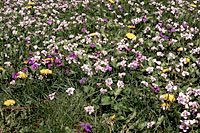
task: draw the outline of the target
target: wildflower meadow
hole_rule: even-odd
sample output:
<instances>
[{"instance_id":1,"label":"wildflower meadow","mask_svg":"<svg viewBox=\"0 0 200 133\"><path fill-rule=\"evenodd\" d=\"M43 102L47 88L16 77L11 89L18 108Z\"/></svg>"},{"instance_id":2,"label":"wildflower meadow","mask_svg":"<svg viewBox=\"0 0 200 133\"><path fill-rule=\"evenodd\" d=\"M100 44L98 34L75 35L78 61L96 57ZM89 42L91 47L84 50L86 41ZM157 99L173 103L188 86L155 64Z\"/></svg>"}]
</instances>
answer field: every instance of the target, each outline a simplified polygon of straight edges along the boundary
<instances>
[{"instance_id":1,"label":"wildflower meadow","mask_svg":"<svg viewBox=\"0 0 200 133\"><path fill-rule=\"evenodd\" d=\"M0 0L0 133L23 133L27 132L38 133L85 133L89 132L98 133L131 133L135 132L148 133L181 133L185 132L200 133L200 15L200 0L31 0Z\"/></svg>"}]
</instances>

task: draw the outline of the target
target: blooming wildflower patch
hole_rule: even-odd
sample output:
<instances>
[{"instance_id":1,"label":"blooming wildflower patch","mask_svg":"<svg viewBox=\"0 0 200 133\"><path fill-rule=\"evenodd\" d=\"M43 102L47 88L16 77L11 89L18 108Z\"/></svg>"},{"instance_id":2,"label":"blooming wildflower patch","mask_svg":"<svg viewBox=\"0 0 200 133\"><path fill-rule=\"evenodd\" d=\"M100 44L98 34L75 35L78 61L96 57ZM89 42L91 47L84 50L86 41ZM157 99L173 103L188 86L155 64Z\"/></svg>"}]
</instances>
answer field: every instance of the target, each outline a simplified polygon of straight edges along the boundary
<instances>
[{"instance_id":1,"label":"blooming wildflower patch","mask_svg":"<svg viewBox=\"0 0 200 133\"><path fill-rule=\"evenodd\" d=\"M0 112L2 119L0 119L0 132L96 132L172 132L200 132L200 86L199 82L200 76L200 55L199 22L200 20L199 1L177 0L166 1L152 0L141 1L133 0L63 0L27 1L19 0L15 1L7 0L2 0L0 11L0 47Z\"/></svg>"}]
</instances>

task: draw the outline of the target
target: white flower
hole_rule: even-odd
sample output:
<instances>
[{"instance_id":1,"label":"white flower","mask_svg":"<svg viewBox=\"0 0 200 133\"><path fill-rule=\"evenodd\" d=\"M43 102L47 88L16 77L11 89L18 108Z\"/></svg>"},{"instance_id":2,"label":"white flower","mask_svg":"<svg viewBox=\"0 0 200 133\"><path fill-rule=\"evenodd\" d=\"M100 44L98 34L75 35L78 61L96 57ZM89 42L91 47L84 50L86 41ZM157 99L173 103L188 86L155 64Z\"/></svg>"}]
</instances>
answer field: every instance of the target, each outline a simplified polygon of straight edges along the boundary
<instances>
[{"instance_id":1,"label":"white flower","mask_svg":"<svg viewBox=\"0 0 200 133\"><path fill-rule=\"evenodd\" d=\"M148 86L148 82L144 81L140 82L145 85L147 88Z\"/></svg>"},{"instance_id":2,"label":"white flower","mask_svg":"<svg viewBox=\"0 0 200 133\"><path fill-rule=\"evenodd\" d=\"M15 80L13 80L9 83L12 85L15 85L16 84Z\"/></svg>"},{"instance_id":3,"label":"white flower","mask_svg":"<svg viewBox=\"0 0 200 133\"><path fill-rule=\"evenodd\" d=\"M86 112L90 114L94 112L94 107L92 106L88 106L83 108L87 111Z\"/></svg>"},{"instance_id":4,"label":"white flower","mask_svg":"<svg viewBox=\"0 0 200 133\"><path fill-rule=\"evenodd\" d=\"M127 73L118 73L119 78L123 78L126 74Z\"/></svg>"},{"instance_id":5,"label":"white flower","mask_svg":"<svg viewBox=\"0 0 200 133\"><path fill-rule=\"evenodd\" d=\"M68 94L69 95L73 94L73 93L75 89L73 88L68 88L66 91Z\"/></svg>"},{"instance_id":6,"label":"white flower","mask_svg":"<svg viewBox=\"0 0 200 133\"><path fill-rule=\"evenodd\" d=\"M152 67L148 67L146 70L149 74L153 72L154 68Z\"/></svg>"},{"instance_id":7,"label":"white flower","mask_svg":"<svg viewBox=\"0 0 200 133\"><path fill-rule=\"evenodd\" d=\"M101 88L100 91L102 94L106 93L108 91L105 89Z\"/></svg>"},{"instance_id":8,"label":"white flower","mask_svg":"<svg viewBox=\"0 0 200 133\"><path fill-rule=\"evenodd\" d=\"M181 114L181 115L184 119L188 119L187 118L190 114L190 112L187 112L185 109Z\"/></svg>"},{"instance_id":9,"label":"white flower","mask_svg":"<svg viewBox=\"0 0 200 133\"><path fill-rule=\"evenodd\" d=\"M112 78L109 78L105 80L106 84L107 87L111 88L112 91L111 84L112 86L113 80L112 82Z\"/></svg>"},{"instance_id":10,"label":"white flower","mask_svg":"<svg viewBox=\"0 0 200 133\"><path fill-rule=\"evenodd\" d=\"M185 71L183 71L182 73L182 77L183 75L184 77L189 75L189 73Z\"/></svg>"},{"instance_id":11,"label":"white flower","mask_svg":"<svg viewBox=\"0 0 200 133\"><path fill-rule=\"evenodd\" d=\"M124 85L123 81L118 80L117 84L118 88L120 88L124 87Z\"/></svg>"},{"instance_id":12,"label":"white flower","mask_svg":"<svg viewBox=\"0 0 200 133\"><path fill-rule=\"evenodd\" d=\"M55 92L51 94L49 94L50 101L51 99L52 101L55 97L56 92Z\"/></svg>"},{"instance_id":13,"label":"white flower","mask_svg":"<svg viewBox=\"0 0 200 133\"><path fill-rule=\"evenodd\" d=\"M152 127L155 123L154 121L147 123L147 127L148 129Z\"/></svg>"}]
</instances>

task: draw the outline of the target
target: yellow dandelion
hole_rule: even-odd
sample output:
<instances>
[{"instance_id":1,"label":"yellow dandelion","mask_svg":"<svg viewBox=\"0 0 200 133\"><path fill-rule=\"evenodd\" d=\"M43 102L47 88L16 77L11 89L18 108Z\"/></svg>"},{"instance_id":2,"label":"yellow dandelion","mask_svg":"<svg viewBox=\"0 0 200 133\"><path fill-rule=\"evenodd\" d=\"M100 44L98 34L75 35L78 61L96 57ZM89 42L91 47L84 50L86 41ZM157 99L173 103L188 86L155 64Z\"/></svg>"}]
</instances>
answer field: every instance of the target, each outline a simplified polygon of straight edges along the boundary
<instances>
[{"instance_id":1,"label":"yellow dandelion","mask_svg":"<svg viewBox=\"0 0 200 133\"><path fill-rule=\"evenodd\" d=\"M24 64L27 64L29 62L25 61L24 60Z\"/></svg>"},{"instance_id":2,"label":"yellow dandelion","mask_svg":"<svg viewBox=\"0 0 200 133\"><path fill-rule=\"evenodd\" d=\"M40 70L41 75L42 74L47 74L45 75L49 74L52 74L52 70L47 69L44 69Z\"/></svg>"},{"instance_id":3,"label":"yellow dandelion","mask_svg":"<svg viewBox=\"0 0 200 133\"><path fill-rule=\"evenodd\" d=\"M165 95L160 96L164 98L164 100L171 101L169 102L175 101L174 95L170 94L163 94Z\"/></svg>"},{"instance_id":4,"label":"yellow dandelion","mask_svg":"<svg viewBox=\"0 0 200 133\"><path fill-rule=\"evenodd\" d=\"M127 38L132 39L136 37L135 34L131 33L127 33L126 36Z\"/></svg>"},{"instance_id":5,"label":"yellow dandelion","mask_svg":"<svg viewBox=\"0 0 200 133\"><path fill-rule=\"evenodd\" d=\"M0 67L0 70L3 71L5 69L2 67Z\"/></svg>"},{"instance_id":6,"label":"yellow dandelion","mask_svg":"<svg viewBox=\"0 0 200 133\"><path fill-rule=\"evenodd\" d=\"M33 2L28 2L28 5L35 5L35 3Z\"/></svg>"},{"instance_id":7,"label":"yellow dandelion","mask_svg":"<svg viewBox=\"0 0 200 133\"><path fill-rule=\"evenodd\" d=\"M184 48L180 47L182 48L178 48L177 51L180 51L178 52L183 51L184 51Z\"/></svg>"},{"instance_id":8,"label":"yellow dandelion","mask_svg":"<svg viewBox=\"0 0 200 133\"><path fill-rule=\"evenodd\" d=\"M97 36L97 33L91 33L90 36Z\"/></svg>"},{"instance_id":9,"label":"yellow dandelion","mask_svg":"<svg viewBox=\"0 0 200 133\"><path fill-rule=\"evenodd\" d=\"M113 0L109 0L110 3L114 4L114 1Z\"/></svg>"},{"instance_id":10,"label":"yellow dandelion","mask_svg":"<svg viewBox=\"0 0 200 133\"><path fill-rule=\"evenodd\" d=\"M52 61L50 62L53 63L53 58L48 58L44 59L44 62L48 61Z\"/></svg>"},{"instance_id":11,"label":"yellow dandelion","mask_svg":"<svg viewBox=\"0 0 200 133\"><path fill-rule=\"evenodd\" d=\"M11 99L4 101L4 105L6 106L10 106L15 104L15 101Z\"/></svg>"},{"instance_id":12,"label":"yellow dandelion","mask_svg":"<svg viewBox=\"0 0 200 133\"><path fill-rule=\"evenodd\" d=\"M32 7L33 6L28 6L28 9L31 9Z\"/></svg>"},{"instance_id":13,"label":"yellow dandelion","mask_svg":"<svg viewBox=\"0 0 200 133\"><path fill-rule=\"evenodd\" d=\"M17 72L20 74L16 77L20 78L24 78L22 79L27 78L27 75L26 74L22 72Z\"/></svg>"},{"instance_id":14,"label":"yellow dandelion","mask_svg":"<svg viewBox=\"0 0 200 133\"><path fill-rule=\"evenodd\" d=\"M194 4L190 4L191 7L198 7Z\"/></svg>"},{"instance_id":15,"label":"yellow dandelion","mask_svg":"<svg viewBox=\"0 0 200 133\"><path fill-rule=\"evenodd\" d=\"M115 114L109 118L111 119L109 120L115 120L116 119L116 115Z\"/></svg>"},{"instance_id":16,"label":"yellow dandelion","mask_svg":"<svg viewBox=\"0 0 200 133\"><path fill-rule=\"evenodd\" d=\"M128 28L132 29L136 27L134 26L128 26Z\"/></svg>"},{"instance_id":17,"label":"yellow dandelion","mask_svg":"<svg viewBox=\"0 0 200 133\"><path fill-rule=\"evenodd\" d=\"M164 73L168 72L168 69L164 69L163 68L162 73Z\"/></svg>"},{"instance_id":18,"label":"yellow dandelion","mask_svg":"<svg viewBox=\"0 0 200 133\"><path fill-rule=\"evenodd\" d=\"M186 63L190 62L190 60L191 59L187 58L185 60Z\"/></svg>"},{"instance_id":19,"label":"yellow dandelion","mask_svg":"<svg viewBox=\"0 0 200 133\"><path fill-rule=\"evenodd\" d=\"M166 103L161 104L162 107L166 107L169 108L170 106L170 104Z\"/></svg>"}]
</instances>

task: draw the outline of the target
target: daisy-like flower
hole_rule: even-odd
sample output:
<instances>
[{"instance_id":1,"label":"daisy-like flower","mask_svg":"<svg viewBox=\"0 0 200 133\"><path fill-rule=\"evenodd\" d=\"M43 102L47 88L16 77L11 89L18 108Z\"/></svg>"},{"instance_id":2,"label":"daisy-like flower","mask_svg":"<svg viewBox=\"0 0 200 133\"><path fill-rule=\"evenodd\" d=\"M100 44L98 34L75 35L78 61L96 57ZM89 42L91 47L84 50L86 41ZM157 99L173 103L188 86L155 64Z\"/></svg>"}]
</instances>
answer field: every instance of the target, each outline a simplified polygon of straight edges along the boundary
<instances>
[{"instance_id":1,"label":"daisy-like flower","mask_svg":"<svg viewBox=\"0 0 200 133\"><path fill-rule=\"evenodd\" d=\"M94 112L94 107L92 106L88 106L83 108L87 111L86 112L90 114Z\"/></svg>"},{"instance_id":2,"label":"daisy-like flower","mask_svg":"<svg viewBox=\"0 0 200 133\"><path fill-rule=\"evenodd\" d=\"M185 110L181 113L181 117L183 117L184 119L188 119L187 118L190 114L190 112L188 112Z\"/></svg>"},{"instance_id":3,"label":"daisy-like flower","mask_svg":"<svg viewBox=\"0 0 200 133\"><path fill-rule=\"evenodd\" d=\"M67 95L72 95L74 92L75 88L71 88L73 87L69 88L65 91L69 94Z\"/></svg>"},{"instance_id":4,"label":"daisy-like flower","mask_svg":"<svg viewBox=\"0 0 200 133\"><path fill-rule=\"evenodd\" d=\"M27 75L26 74L22 72L17 72L20 74L16 77L20 78L24 78L22 79L27 78Z\"/></svg>"},{"instance_id":5,"label":"daisy-like flower","mask_svg":"<svg viewBox=\"0 0 200 133\"><path fill-rule=\"evenodd\" d=\"M136 38L135 34L131 33L127 33L126 36L127 38L132 39Z\"/></svg>"},{"instance_id":6,"label":"daisy-like flower","mask_svg":"<svg viewBox=\"0 0 200 133\"><path fill-rule=\"evenodd\" d=\"M52 70L47 69L44 69L40 70L40 73L45 75L50 74L52 74Z\"/></svg>"},{"instance_id":7,"label":"daisy-like flower","mask_svg":"<svg viewBox=\"0 0 200 133\"><path fill-rule=\"evenodd\" d=\"M49 94L50 101L51 99L52 101L55 97L56 92L55 92L51 94Z\"/></svg>"},{"instance_id":8,"label":"daisy-like flower","mask_svg":"<svg viewBox=\"0 0 200 133\"><path fill-rule=\"evenodd\" d=\"M11 106L15 104L16 102L14 100L10 99L5 101L4 100L4 105L7 106Z\"/></svg>"}]
</instances>

